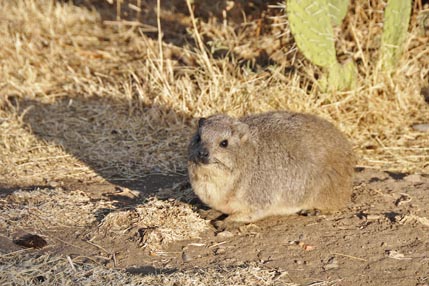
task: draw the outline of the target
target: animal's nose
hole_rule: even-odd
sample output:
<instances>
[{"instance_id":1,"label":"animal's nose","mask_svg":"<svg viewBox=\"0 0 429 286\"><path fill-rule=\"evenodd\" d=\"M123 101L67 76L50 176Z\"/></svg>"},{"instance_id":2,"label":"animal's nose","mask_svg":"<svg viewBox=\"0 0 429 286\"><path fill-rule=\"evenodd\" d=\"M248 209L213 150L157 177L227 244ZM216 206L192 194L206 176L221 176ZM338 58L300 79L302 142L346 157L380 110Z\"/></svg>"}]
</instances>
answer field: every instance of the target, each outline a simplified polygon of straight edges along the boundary
<instances>
[{"instance_id":1,"label":"animal's nose","mask_svg":"<svg viewBox=\"0 0 429 286\"><path fill-rule=\"evenodd\" d=\"M209 153L207 149L204 148L204 149L199 150L198 152L198 156L201 158L207 158L209 157Z\"/></svg>"}]
</instances>

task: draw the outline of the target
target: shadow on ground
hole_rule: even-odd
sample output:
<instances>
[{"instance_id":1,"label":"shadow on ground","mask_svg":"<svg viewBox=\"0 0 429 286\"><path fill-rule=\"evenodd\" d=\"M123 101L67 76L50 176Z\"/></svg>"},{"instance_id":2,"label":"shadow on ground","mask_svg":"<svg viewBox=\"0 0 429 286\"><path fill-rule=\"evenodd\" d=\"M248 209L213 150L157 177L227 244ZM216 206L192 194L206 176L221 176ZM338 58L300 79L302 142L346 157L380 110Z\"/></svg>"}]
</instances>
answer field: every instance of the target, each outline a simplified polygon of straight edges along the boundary
<instances>
[{"instance_id":1,"label":"shadow on ground","mask_svg":"<svg viewBox=\"0 0 429 286\"><path fill-rule=\"evenodd\" d=\"M194 14L198 21L209 23L213 22L220 23L227 22L229 26L233 26L235 31L251 29L252 22L256 22L258 27L252 37L254 41L264 34L272 36L272 17L283 14L282 9L269 9L273 5L278 5L278 1L263 1L259 0L247 1L242 0L236 1L216 1L200 0L192 4ZM96 10L106 25L117 26L134 27L151 39L158 40L158 30L157 1L153 0L140 2L136 0L122 0L120 7L116 5L116 0L112 5L104 0L73 0L74 5ZM191 32L192 24L189 11L185 0L169 0L160 2L161 8L160 24L162 31L162 40L165 44L169 44L179 47L196 47L196 42ZM276 63L268 51L261 47L250 58L246 58L226 48L215 47L212 56L215 59L227 58L238 61L237 65L248 67L254 70L268 67ZM215 42L219 40L214 38L211 31L206 31L202 29L200 33L205 43ZM286 72L294 71L295 67L287 67Z\"/></svg>"},{"instance_id":2,"label":"shadow on ground","mask_svg":"<svg viewBox=\"0 0 429 286\"><path fill-rule=\"evenodd\" d=\"M110 184L97 182L90 184L85 177L63 184L72 188L82 187L90 192L106 194L113 199L117 199L124 204L132 203L134 199L133 195L123 196L123 189L127 188L137 191L146 196L154 193L163 188L168 188L180 182L186 182L186 146L192 132L192 119L174 111L155 106L148 108L133 108L123 103L103 98L69 98L65 97L50 104L45 104L35 100L13 99L21 115L33 134L43 141L60 146L68 153L90 168L98 175L107 180ZM53 168L62 161L53 162ZM9 193L15 188L8 188Z\"/></svg>"}]
</instances>

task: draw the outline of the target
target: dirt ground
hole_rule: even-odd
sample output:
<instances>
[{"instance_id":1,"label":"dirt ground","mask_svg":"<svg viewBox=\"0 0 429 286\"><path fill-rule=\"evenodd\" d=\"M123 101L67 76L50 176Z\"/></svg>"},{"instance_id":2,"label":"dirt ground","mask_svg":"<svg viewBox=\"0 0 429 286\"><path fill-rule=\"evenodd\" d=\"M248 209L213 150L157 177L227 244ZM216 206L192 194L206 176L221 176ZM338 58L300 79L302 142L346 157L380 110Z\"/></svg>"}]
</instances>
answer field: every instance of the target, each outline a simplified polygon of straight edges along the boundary
<instances>
[{"instance_id":1,"label":"dirt ground","mask_svg":"<svg viewBox=\"0 0 429 286\"><path fill-rule=\"evenodd\" d=\"M289 285L396 285L429 286L429 107L429 7L427 1L413 0L413 9L407 41L395 72L385 73L380 69L379 56L380 39L385 1L353 1L342 25L335 28L338 61L355 61L358 71L356 90L324 93L315 84L324 71L307 60L297 49L284 14L284 5L275 1L191 1L190 10L185 1L93 0L58 1L44 0L0 1L0 204L0 285ZM251 224L233 225L223 222L225 216L204 206L193 193L186 176L186 147L199 117L221 112L236 116L283 109L316 114L332 122L352 141L358 159L351 205L333 215L273 217Z\"/></svg>"},{"instance_id":2,"label":"dirt ground","mask_svg":"<svg viewBox=\"0 0 429 286\"><path fill-rule=\"evenodd\" d=\"M368 169L359 169L356 174L352 204L346 210L334 215L274 217L253 224L239 225L222 224L220 214L204 208L192 194L185 177L155 177L126 188L109 183L99 184L66 184L50 190L62 193L66 197L75 192L82 192L80 196L89 198L84 204L92 202L88 214L96 219L84 221L83 214L71 214L75 226L65 226L55 222L45 221L40 225L34 222L42 218L46 202L41 205L41 195L31 197L31 192L39 192L47 187L28 187L24 193L10 194L11 190L1 190L1 205L3 210L11 207L23 210L31 204L32 211L41 216L36 219L22 213L16 217L20 222L13 222L11 217L3 213L2 223L7 225L0 233L2 255L18 251L35 256L46 253L53 255L66 255L78 263L90 261L115 269L124 269L128 273L139 276L156 275L168 276L178 272L212 269L218 267L229 269L254 265L261 269L272 271L274 279L265 281L269 285L358 285L429 285L429 215L428 204L429 176L386 172ZM199 230L195 238L176 241L153 248L145 246L144 241L154 231L165 226L161 224L141 229L137 221L130 218L147 195L176 204L186 204L207 223L207 227ZM30 232L42 237L48 243L44 248L24 250L10 239L17 240ZM107 214L118 216L106 231ZM33 232L24 224L27 219L32 219ZM76 226L76 216L82 217L84 225ZM152 190L162 187L153 193L144 192L145 187ZM182 221L187 218L179 217Z\"/></svg>"}]
</instances>

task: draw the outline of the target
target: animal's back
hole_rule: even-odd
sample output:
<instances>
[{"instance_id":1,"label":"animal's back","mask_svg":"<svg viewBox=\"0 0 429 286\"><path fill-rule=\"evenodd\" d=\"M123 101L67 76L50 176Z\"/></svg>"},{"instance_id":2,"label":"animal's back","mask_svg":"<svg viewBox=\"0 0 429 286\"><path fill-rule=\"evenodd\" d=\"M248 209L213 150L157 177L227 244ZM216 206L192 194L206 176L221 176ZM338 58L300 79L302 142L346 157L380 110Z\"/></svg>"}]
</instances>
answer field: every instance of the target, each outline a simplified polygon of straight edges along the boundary
<instances>
[{"instance_id":1,"label":"animal's back","mask_svg":"<svg viewBox=\"0 0 429 286\"><path fill-rule=\"evenodd\" d=\"M254 166L252 183L254 187L249 199L258 200L267 192L268 197L267 204L272 204L273 213L293 207L299 209L310 209L314 208L329 211L337 209L343 206L348 202L351 192L351 184L354 161L353 153L349 143L343 134L327 121L315 116L307 114L286 112L271 112L242 118L241 121L249 125L254 138L257 138L258 157Z\"/></svg>"}]
</instances>

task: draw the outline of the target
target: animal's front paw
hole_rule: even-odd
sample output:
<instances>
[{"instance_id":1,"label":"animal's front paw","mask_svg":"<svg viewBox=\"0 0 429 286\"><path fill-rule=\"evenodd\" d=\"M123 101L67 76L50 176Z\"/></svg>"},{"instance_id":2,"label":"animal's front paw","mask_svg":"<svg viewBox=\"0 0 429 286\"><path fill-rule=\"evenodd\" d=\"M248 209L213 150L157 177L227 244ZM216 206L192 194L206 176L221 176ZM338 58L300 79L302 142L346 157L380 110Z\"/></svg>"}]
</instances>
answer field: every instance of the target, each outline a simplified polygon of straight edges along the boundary
<instances>
[{"instance_id":1,"label":"animal's front paw","mask_svg":"<svg viewBox=\"0 0 429 286\"><path fill-rule=\"evenodd\" d=\"M225 220L226 222L231 223L240 223L240 224L253 222L259 219L259 216L255 215L256 214L242 213L236 213L228 216Z\"/></svg>"},{"instance_id":2,"label":"animal's front paw","mask_svg":"<svg viewBox=\"0 0 429 286\"><path fill-rule=\"evenodd\" d=\"M221 232L226 231L233 232L233 233L237 232L241 225L242 227L243 223L231 221L225 219L223 220L218 220L212 221L212 224L215 228L217 232Z\"/></svg>"},{"instance_id":3,"label":"animal's front paw","mask_svg":"<svg viewBox=\"0 0 429 286\"><path fill-rule=\"evenodd\" d=\"M197 211L199 212L198 213L201 218L207 220L216 220L220 219L225 216L225 215L218 211L213 209L211 209L205 210L201 209Z\"/></svg>"},{"instance_id":4,"label":"animal's front paw","mask_svg":"<svg viewBox=\"0 0 429 286\"><path fill-rule=\"evenodd\" d=\"M225 218L220 217L220 219L217 219L212 221L212 225L216 228L217 231L222 231L227 230L232 231L237 229L244 224L248 222L250 222L250 215L237 214L233 214Z\"/></svg>"}]
</instances>

